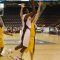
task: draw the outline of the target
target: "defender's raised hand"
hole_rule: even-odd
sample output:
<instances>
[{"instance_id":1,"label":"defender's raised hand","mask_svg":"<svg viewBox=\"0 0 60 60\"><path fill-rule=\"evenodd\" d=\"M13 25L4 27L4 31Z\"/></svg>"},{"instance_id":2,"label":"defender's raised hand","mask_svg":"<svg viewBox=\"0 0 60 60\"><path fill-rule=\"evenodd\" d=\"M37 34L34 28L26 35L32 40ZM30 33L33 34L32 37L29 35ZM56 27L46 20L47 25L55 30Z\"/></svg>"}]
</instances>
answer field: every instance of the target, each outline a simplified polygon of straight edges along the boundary
<instances>
[{"instance_id":1,"label":"defender's raised hand","mask_svg":"<svg viewBox=\"0 0 60 60\"><path fill-rule=\"evenodd\" d=\"M42 6L43 3L42 2L38 2L38 5L41 6Z\"/></svg>"},{"instance_id":2,"label":"defender's raised hand","mask_svg":"<svg viewBox=\"0 0 60 60\"><path fill-rule=\"evenodd\" d=\"M22 2L21 7L24 8L25 6L24 2L23 4Z\"/></svg>"}]
</instances>

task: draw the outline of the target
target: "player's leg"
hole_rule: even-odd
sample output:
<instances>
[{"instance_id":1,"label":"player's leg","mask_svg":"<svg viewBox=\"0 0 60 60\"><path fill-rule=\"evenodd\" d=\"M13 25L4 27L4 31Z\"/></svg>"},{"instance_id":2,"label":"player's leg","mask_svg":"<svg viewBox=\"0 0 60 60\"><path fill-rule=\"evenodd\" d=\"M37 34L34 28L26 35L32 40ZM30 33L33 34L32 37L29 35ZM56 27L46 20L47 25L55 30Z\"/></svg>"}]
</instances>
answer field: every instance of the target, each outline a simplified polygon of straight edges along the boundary
<instances>
[{"instance_id":1,"label":"player's leg","mask_svg":"<svg viewBox=\"0 0 60 60\"><path fill-rule=\"evenodd\" d=\"M33 44L33 48L30 49L32 49L30 53L31 59L32 60L33 60L34 53L35 49L35 44Z\"/></svg>"},{"instance_id":2,"label":"player's leg","mask_svg":"<svg viewBox=\"0 0 60 60\"><path fill-rule=\"evenodd\" d=\"M23 54L27 48L29 44L30 36L30 30L28 29L26 29L24 36L23 42L23 46L20 51L21 56L22 58Z\"/></svg>"},{"instance_id":3,"label":"player's leg","mask_svg":"<svg viewBox=\"0 0 60 60\"><path fill-rule=\"evenodd\" d=\"M3 56L1 54L3 50L3 46L1 49L0 47L0 56Z\"/></svg>"},{"instance_id":4,"label":"player's leg","mask_svg":"<svg viewBox=\"0 0 60 60\"><path fill-rule=\"evenodd\" d=\"M24 37L23 38L23 34L24 34L22 30L20 30L20 42L21 40L20 44L15 47L15 50L17 50L21 48L22 48L23 44L23 41L22 41Z\"/></svg>"}]
</instances>

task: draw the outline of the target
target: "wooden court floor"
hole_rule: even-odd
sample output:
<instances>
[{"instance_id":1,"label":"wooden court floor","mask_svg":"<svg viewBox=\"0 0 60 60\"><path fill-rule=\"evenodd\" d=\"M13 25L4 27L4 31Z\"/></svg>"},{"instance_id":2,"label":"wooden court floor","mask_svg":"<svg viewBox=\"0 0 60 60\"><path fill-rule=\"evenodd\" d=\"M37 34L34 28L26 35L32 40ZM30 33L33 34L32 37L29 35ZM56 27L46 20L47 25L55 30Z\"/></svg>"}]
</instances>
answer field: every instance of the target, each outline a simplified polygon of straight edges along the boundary
<instances>
[{"instance_id":1,"label":"wooden court floor","mask_svg":"<svg viewBox=\"0 0 60 60\"><path fill-rule=\"evenodd\" d=\"M48 44L50 45L46 44L42 44L40 45L36 45L35 50L34 56L34 60L60 60L60 45L58 44ZM4 54L3 52L4 56L2 57L0 57L0 60L15 60L9 57L8 56L7 51L8 49L12 49L12 51L15 46L13 45L6 45L4 49ZM15 56L19 54L19 51L17 51L13 53L13 56ZM26 58L25 60L27 60ZM27 55L26 56L27 58ZM30 60L30 59L29 58L29 60Z\"/></svg>"},{"instance_id":2,"label":"wooden court floor","mask_svg":"<svg viewBox=\"0 0 60 60\"><path fill-rule=\"evenodd\" d=\"M44 33L44 34L42 33L42 34L36 34L36 39L38 39L44 41L54 42L55 44L37 44L35 45L35 53L34 53L34 59L33 60L60 60L60 36L57 36L57 35L49 35L49 34L46 34ZM8 57L7 51L8 49L12 49L13 50L16 45L13 44L10 44L10 45L9 44L5 44L5 46L3 52L4 55L3 57L0 57L0 60L14 60L14 59L12 59L12 58ZM13 56L19 55L19 50L18 51L14 51ZM16 37L13 37L13 39L11 38L13 40L13 39L16 39ZM31 60L28 58L24 60ZM6 39L8 39L7 37ZM25 57L27 57L27 55ZM40 35L40 38L39 38ZM49 36L47 37L47 36ZM5 36L6 37L6 36ZM11 36L10 36L11 37ZM18 38L19 39L19 38ZM29 57L29 56L28 56Z\"/></svg>"}]
</instances>

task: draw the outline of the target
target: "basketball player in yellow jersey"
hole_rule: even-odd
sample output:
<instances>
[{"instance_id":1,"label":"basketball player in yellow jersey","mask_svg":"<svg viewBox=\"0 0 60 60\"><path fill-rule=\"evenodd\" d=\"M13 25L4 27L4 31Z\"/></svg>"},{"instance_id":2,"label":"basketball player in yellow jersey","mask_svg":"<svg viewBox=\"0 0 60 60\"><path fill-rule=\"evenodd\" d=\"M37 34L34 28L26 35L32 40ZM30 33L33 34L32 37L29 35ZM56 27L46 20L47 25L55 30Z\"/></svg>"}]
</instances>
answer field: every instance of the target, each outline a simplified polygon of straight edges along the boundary
<instances>
[{"instance_id":1,"label":"basketball player in yellow jersey","mask_svg":"<svg viewBox=\"0 0 60 60\"><path fill-rule=\"evenodd\" d=\"M0 56L3 56L1 54L3 50L4 46L3 41L3 36L4 32L3 25L4 24L0 23Z\"/></svg>"},{"instance_id":2,"label":"basketball player in yellow jersey","mask_svg":"<svg viewBox=\"0 0 60 60\"><path fill-rule=\"evenodd\" d=\"M28 49L27 47L26 52L28 50L29 51L31 56L31 60L33 60L33 56L35 48L35 34L36 34L35 30L35 26L36 22L38 19L40 14L40 10L42 3L43 2L39 2L38 4L39 6L37 12L32 18L31 26L30 33L30 39Z\"/></svg>"}]
</instances>

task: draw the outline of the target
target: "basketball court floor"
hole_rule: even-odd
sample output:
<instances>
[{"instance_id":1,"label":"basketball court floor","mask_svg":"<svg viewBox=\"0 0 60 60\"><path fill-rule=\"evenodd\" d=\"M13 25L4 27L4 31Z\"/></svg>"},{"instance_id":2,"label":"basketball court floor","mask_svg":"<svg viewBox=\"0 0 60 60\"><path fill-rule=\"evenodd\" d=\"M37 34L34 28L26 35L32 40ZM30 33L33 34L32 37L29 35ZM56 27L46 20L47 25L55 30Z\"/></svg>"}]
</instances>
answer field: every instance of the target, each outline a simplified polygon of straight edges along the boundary
<instances>
[{"instance_id":1,"label":"basketball court floor","mask_svg":"<svg viewBox=\"0 0 60 60\"><path fill-rule=\"evenodd\" d=\"M59 35L55 35L44 33L36 33L36 36L35 47L34 60L60 60L60 36ZM3 52L2 51L3 57L0 57L0 60L15 60L11 57L9 57L8 51L9 49L14 50L15 46L18 45L19 41L19 34L15 34L14 32L13 36L5 35L4 36L4 42L5 46ZM17 51L13 51L12 56L14 57L18 55L19 55L19 50ZM28 54L27 56L28 53L23 56L23 57L25 60L30 60ZM26 58L27 58L28 59L26 59Z\"/></svg>"}]
</instances>

